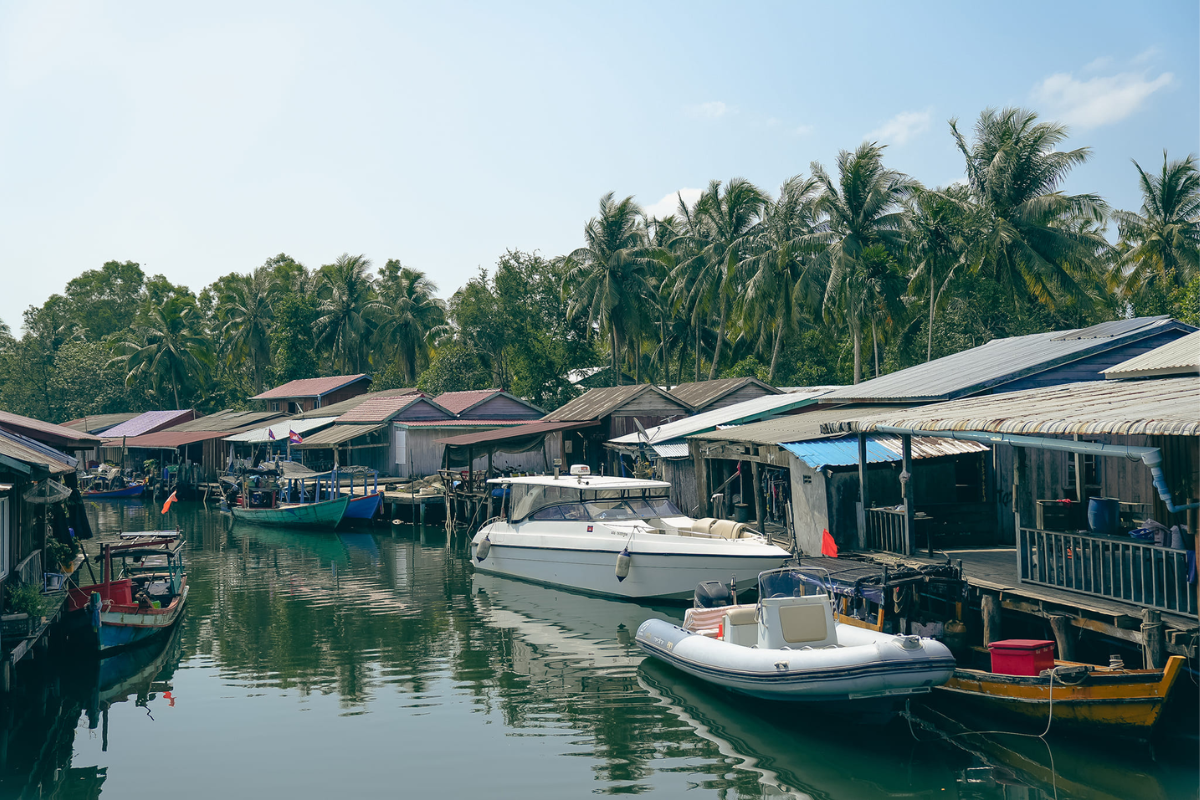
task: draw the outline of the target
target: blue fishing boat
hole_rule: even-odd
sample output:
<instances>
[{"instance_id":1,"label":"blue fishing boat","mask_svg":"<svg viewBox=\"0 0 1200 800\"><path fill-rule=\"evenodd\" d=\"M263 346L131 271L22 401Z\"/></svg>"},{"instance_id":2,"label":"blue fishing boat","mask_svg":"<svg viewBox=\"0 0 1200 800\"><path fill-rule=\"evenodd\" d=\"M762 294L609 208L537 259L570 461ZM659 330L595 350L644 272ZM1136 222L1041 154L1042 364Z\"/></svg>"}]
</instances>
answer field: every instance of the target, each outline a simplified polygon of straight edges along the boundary
<instances>
[{"instance_id":1,"label":"blue fishing boat","mask_svg":"<svg viewBox=\"0 0 1200 800\"><path fill-rule=\"evenodd\" d=\"M89 490L81 492L83 498L92 500L103 499L116 499L140 497L144 492L146 487L144 482L135 482L121 488L101 490Z\"/></svg>"},{"instance_id":2,"label":"blue fishing boat","mask_svg":"<svg viewBox=\"0 0 1200 800\"><path fill-rule=\"evenodd\" d=\"M360 519L369 520L378 515L384 497L380 491L360 497L352 497L347 507L344 518L349 519Z\"/></svg>"}]
</instances>

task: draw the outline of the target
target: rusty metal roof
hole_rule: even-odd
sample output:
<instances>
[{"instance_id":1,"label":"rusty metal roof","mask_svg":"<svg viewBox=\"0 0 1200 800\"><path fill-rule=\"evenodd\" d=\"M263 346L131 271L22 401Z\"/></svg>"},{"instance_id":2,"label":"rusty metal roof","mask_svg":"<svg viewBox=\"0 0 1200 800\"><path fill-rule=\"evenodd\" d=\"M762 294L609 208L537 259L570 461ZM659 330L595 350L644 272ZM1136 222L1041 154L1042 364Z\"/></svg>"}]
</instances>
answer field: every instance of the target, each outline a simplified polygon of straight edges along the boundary
<instances>
[{"instance_id":1,"label":"rusty metal roof","mask_svg":"<svg viewBox=\"0 0 1200 800\"><path fill-rule=\"evenodd\" d=\"M1200 373L1200 330L1116 365L1104 371L1105 377L1109 379L1120 378L1136 378L1175 375L1194 375Z\"/></svg>"},{"instance_id":2,"label":"rusty metal roof","mask_svg":"<svg viewBox=\"0 0 1200 800\"><path fill-rule=\"evenodd\" d=\"M122 439L105 439L102 446L117 448L124 446L128 448L159 449L172 449L189 444L214 439L222 438L227 435L228 431L181 431L170 430L145 434L141 436Z\"/></svg>"},{"instance_id":3,"label":"rusty metal roof","mask_svg":"<svg viewBox=\"0 0 1200 800\"><path fill-rule=\"evenodd\" d=\"M291 446L295 449L309 449L330 448L350 440L371 434L386 428L386 424L365 425L361 424L335 424L316 433L303 437L303 443Z\"/></svg>"},{"instance_id":4,"label":"rusty metal roof","mask_svg":"<svg viewBox=\"0 0 1200 800\"><path fill-rule=\"evenodd\" d=\"M930 431L977 431L1022 434L1200 435L1200 376L1129 381L1098 381L1047 387L910 408L887 410L867 408L844 409L833 415L823 414L822 430L827 433L875 430L881 426Z\"/></svg>"},{"instance_id":5,"label":"rusty metal roof","mask_svg":"<svg viewBox=\"0 0 1200 800\"><path fill-rule=\"evenodd\" d=\"M100 444L99 437L71 428L0 410L0 427L35 440L57 447L64 447L70 449L88 449Z\"/></svg>"},{"instance_id":6,"label":"rusty metal roof","mask_svg":"<svg viewBox=\"0 0 1200 800\"><path fill-rule=\"evenodd\" d=\"M702 409L723 397L748 385L755 385L765 390L770 394L779 394L780 390L753 377L741 377L684 383L676 386L669 392L672 396L686 403L696 409Z\"/></svg>"},{"instance_id":7,"label":"rusty metal roof","mask_svg":"<svg viewBox=\"0 0 1200 800\"><path fill-rule=\"evenodd\" d=\"M649 384L634 384L621 386L592 389L546 416L543 421L574 421L597 420L616 412L624 405L646 393L656 393L664 403L678 408L680 414L689 414L693 409L689 404L674 397L655 385Z\"/></svg>"},{"instance_id":8,"label":"rusty metal roof","mask_svg":"<svg viewBox=\"0 0 1200 800\"><path fill-rule=\"evenodd\" d=\"M295 418L305 418L339 416L346 413L371 400L381 398L391 398L417 395L421 394L416 388L402 388L386 389L373 392L366 392L338 402L295 415Z\"/></svg>"},{"instance_id":9,"label":"rusty metal roof","mask_svg":"<svg viewBox=\"0 0 1200 800\"><path fill-rule=\"evenodd\" d=\"M337 418L338 423L381 423L389 421L418 402L426 404L435 410L445 414L447 418L452 418L453 414L421 393L389 397L378 397L372 398L358 405Z\"/></svg>"},{"instance_id":10,"label":"rusty metal roof","mask_svg":"<svg viewBox=\"0 0 1200 800\"><path fill-rule=\"evenodd\" d=\"M486 389L462 391L445 392L435 397L435 401L453 414L457 415L502 392L498 389Z\"/></svg>"},{"instance_id":11,"label":"rusty metal roof","mask_svg":"<svg viewBox=\"0 0 1200 800\"><path fill-rule=\"evenodd\" d=\"M256 400L283 399L301 397L320 397L364 379L370 381L370 377L364 373L354 375L332 376L294 380L250 398Z\"/></svg>"},{"instance_id":12,"label":"rusty metal roof","mask_svg":"<svg viewBox=\"0 0 1200 800\"><path fill-rule=\"evenodd\" d=\"M60 452L40 442L9 431L0 430L0 456L44 469L52 474L63 474L74 472L78 462L75 458Z\"/></svg>"},{"instance_id":13,"label":"rusty metal roof","mask_svg":"<svg viewBox=\"0 0 1200 800\"><path fill-rule=\"evenodd\" d=\"M450 446L473 446L532 436L536 436L558 431L589 427L597 423L590 421L562 421L558 422L540 421L515 426L439 439L434 441Z\"/></svg>"},{"instance_id":14,"label":"rusty metal roof","mask_svg":"<svg viewBox=\"0 0 1200 800\"><path fill-rule=\"evenodd\" d=\"M992 340L980 346L834 391L822 398L821 402L932 402L955 399L971 395L1175 328L1184 333L1192 331L1191 327L1165 317L1146 317L1107 323L1078 330L1049 332Z\"/></svg>"},{"instance_id":15,"label":"rusty metal roof","mask_svg":"<svg viewBox=\"0 0 1200 800\"><path fill-rule=\"evenodd\" d=\"M882 408L878 406L850 406L808 411L797 415L777 417L769 420L744 425L732 426L690 436L686 438L708 441L740 442L763 445L775 445L825 437L821 429L822 423L835 422L857 413L867 413ZM886 407L894 411L902 410L903 406Z\"/></svg>"}]
</instances>

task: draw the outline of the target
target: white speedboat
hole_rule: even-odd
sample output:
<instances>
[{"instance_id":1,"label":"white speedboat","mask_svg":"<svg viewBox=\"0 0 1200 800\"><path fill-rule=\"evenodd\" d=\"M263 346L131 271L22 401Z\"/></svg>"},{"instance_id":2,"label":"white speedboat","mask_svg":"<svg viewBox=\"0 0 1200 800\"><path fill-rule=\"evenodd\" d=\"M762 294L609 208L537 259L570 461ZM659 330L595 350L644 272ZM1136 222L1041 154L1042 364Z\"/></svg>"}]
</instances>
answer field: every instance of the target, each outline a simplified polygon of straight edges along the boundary
<instances>
[{"instance_id":1,"label":"white speedboat","mask_svg":"<svg viewBox=\"0 0 1200 800\"><path fill-rule=\"evenodd\" d=\"M662 481L594 476L576 466L571 475L500 478L488 482L507 488L501 515L485 523L471 541L471 560L477 570L602 595L626 598L688 599L699 582L717 579L752 584L760 572L783 565L790 555L741 523L710 519L695 520L682 514L667 498L668 483Z\"/></svg>"},{"instance_id":2,"label":"white speedboat","mask_svg":"<svg viewBox=\"0 0 1200 800\"><path fill-rule=\"evenodd\" d=\"M892 635L835 622L829 595L806 584L797 568L783 568L760 575L758 603L688 610L683 628L661 619L648 619L639 628L634 640L646 653L700 679L747 695L774 700L837 703L853 702L869 706L886 717L893 709L895 699L929 692L933 686L944 684L954 672L955 660L947 647L940 642L915 636Z\"/></svg>"}]
</instances>

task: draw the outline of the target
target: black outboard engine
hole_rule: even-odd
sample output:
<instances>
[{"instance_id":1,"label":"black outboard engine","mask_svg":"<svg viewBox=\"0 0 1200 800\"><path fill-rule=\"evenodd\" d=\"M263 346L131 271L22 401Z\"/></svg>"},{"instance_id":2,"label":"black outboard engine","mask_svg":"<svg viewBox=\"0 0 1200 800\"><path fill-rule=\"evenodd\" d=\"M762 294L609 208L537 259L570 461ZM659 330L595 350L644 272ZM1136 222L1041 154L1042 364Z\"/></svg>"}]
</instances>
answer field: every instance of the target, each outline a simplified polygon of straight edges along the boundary
<instances>
[{"instance_id":1,"label":"black outboard engine","mask_svg":"<svg viewBox=\"0 0 1200 800\"><path fill-rule=\"evenodd\" d=\"M696 587L694 595L694 607L699 608L713 608L729 606L733 604L733 599L729 587L719 581L706 581L701 583Z\"/></svg>"}]
</instances>

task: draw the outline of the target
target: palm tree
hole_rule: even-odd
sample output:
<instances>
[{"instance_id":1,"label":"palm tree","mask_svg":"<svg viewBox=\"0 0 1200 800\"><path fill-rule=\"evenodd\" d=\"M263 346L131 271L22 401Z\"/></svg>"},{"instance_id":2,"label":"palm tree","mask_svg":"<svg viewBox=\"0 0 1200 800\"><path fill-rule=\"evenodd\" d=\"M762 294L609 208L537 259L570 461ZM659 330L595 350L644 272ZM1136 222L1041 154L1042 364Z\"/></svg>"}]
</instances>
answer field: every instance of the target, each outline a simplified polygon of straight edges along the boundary
<instances>
[{"instance_id":1,"label":"palm tree","mask_svg":"<svg viewBox=\"0 0 1200 800\"><path fill-rule=\"evenodd\" d=\"M1117 211L1112 214L1118 223L1120 258L1119 265L1113 276L1128 297L1151 285L1162 284L1167 290L1186 285L1200 270L1200 177L1195 156L1189 155L1183 160L1169 161L1164 149L1164 162L1160 175L1147 174L1134 160L1143 197L1141 213Z\"/></svg>"},{"instance_id":2,"label":"palm tree","mask_svg":"<svg viewBox=\"0 0 1200 800\"><path fill-rule=\"evenodd\" d=\"M816 286L816 259L801 252L800 240L818 230L818 184L815 178L804 179L797 175L782 184L778 200L767 203L753 246L755 254L746 260L747 279L741 309L744 317L743 328L758 330L760 348L770 339L771 357L768 382L774 382L781 349L788 334L796 327L803 309L813 307L818 301Z\"/></svg>"},{"instance_id":3,"label":"palm tree","mask_svg":"<svg viewBox=\"0 0 1200 800\"><path fill-rule=\"evenodd\" d=\"M156 392L161 393L164 387L169 385L175 408L180 408L180 390L202 385L209 369L213 366L213 356L208 340L199 333L194 306L188 302L189 298L177 296L160 305L146 310L147 323L137 330L137 339L119 343L116 348L120 354L109 362L122 364L126 370L126 385L132 384L139 376L148 377Z\"/></svg>"},{"instance_id":4,"label":"palm tree","mask_svg":"<svg viewBox=\"0 0 1200 800\"><path fill-rule=\"evenodd\" d=\"M855 152L841 151L838 157L838 181L834 181L818 163L812 165L813 175L823 189L817 209L828 215L828 226L798 240L802 249L819 253L828 271L825 298L826 314L839 314L851 330L854 350L854 383L859 383L862 377L861 348L864 322L871 321L874 326L884 315L895 313L898 297L894 293L893 267L904 247L902 203L920 186L912 178L882 166L882 146L864 142ZM873 342L878 338L873 327Z\"/></svg>"},{"instance_id":5,"label":"palm tree","mask_svg":"<svg viewBox=\"0 0 1200 800\"><path fill-rule=\"evenodd\" d=\"M371 314L381 310L381 305L374 294L373 279L368 273L372 262L363 255L351 256L343 253L333 264L324 267L319 271L318 295L320 299L317 318L312 325L317 346L328 347L335 361L346 372L359 372L365 360L365 355L372 331Z\"/></svg>"},{"instance_id":6,"label":"palm tree","mask_svg":"<svg viewBox=\"0 0 1200 800\"><path fill-rule=\"evenodd\" d=\"M589 325L598 325L608 336L611 348L611 364L614 387L621 384L620 356L623 344L640 333L640 322L649 297L654 293L652 278L657 268L659 252L648 244L645 231L639 221L642 211L630 196L617 203L610 191L600 199L599 216L589 220L584 230L586 245L568 254L566 262L568 271L564 279L563 291L572 297L568 307L568 316L573 317L586 308Z\"/></svg>"},{"instance_id":7,"label":"palm tree","mask_svg":"<svg viewBox=\"0 0 1200 800\"><path fill-rule=\"evenodd\" d=\"M929 315L927 329L927 361L932 360L932 344L935 310L948 296L946 291L959 270L967 261L973 209L961 186L938 191L917 190L908 204L907 258L911 268L909 290L910 296L919 297L923 291L928 297Z\"/></svg>"},{"instance_id":8,"label":"palm tree","mask_svg":"<svg viewBox=\"0 0 1200 800\"><path fill-rule=\"evenodd\" d=\"M221 348L236 359L249 360L251 364L255 394L262 392L265 376L271 362L271 342L270 337L274 319L273 304L280 287L271 270L264 266L257 269L251 274L232 284L221 298L219 312L223 321L220 327Z\"/></svg>"},{"instance_id":9,"label":"palm tree","mask_svg":"<svg viewBox=\"0 0 1200 800\"><path fill-rule=\"evenodd\" d=\"M736 299L736 291L742 278L743 261L750 255L749 244L756 232L759 220L767 202L766 196L754 185L742 178L734 178L726 183L723 190L720 181L712 181L696 203L693 224L688 234L694 254L677 267L673 282L684 289L689 307L697 309L705 305L718 309L717 339L708 379L715 378L721 356L730 311Z\"/></svg>"},{"instance_id":10,"label":"palm tree","mask_svg":"<svg viewBox=\"0 0 1200 800\"><path fill-rule=\"evenodd\" d=\"M446 322L446 303L434 296L438 286L423 272L403 266L397 261L389 261L380 282L381 306L376 339L389 345L393 356L399 360L406 385L415 385L419 367L429 356L432 342L431 337L442 330Z\"/></svg>"},{"instance_id":11,"label":"palm tree","mask_svg":"<svg viewBox=\"0 0 1200 800\"><path fill-rule=\"evenodd\" d=\"M1107 243L1095 228L1079 224L1079 220L1103 221L1107 206L1094 194L1066 195L1057 189L1072 168L1088 160L1089 148L1061 151L1056 148L1067 138L1067 129L1059 124L1037 123L1036 113L1011 107L1000 111L986 109L975 124L975 141L969 145L958 130L956 120L950 120L951 131L966 161L966 173L971 196L983 214L983 226L977 239L973 262L1007 289L1017 303L1026 294L1051 309L1064 300L1089 305Z\"/></svg>"}]
</instances>

